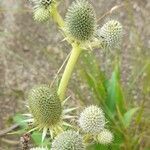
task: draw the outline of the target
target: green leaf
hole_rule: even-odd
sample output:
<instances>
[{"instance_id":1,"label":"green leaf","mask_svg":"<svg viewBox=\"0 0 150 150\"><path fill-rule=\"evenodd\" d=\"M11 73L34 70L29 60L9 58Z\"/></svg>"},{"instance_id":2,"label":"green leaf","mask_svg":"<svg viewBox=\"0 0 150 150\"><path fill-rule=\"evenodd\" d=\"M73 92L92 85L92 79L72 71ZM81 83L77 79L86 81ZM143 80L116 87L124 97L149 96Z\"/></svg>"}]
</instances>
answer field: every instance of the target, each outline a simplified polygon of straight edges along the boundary
<instances>
[{"instance_id":1,"label":"green leaf","mask_svg":"<svg viewBox=\"0 0 150 150\"><path fill-rule=\"evenodd\" d=\"M109 109L112 113L113 114L117 113L116 112L116 108L119 108L119 111L123 114L125 111L125 103L123 94L121 85L120 84L120 76L119 76L120 74L118 65L116 65L114 72L112 74L111 78L107 83L106 85L108 96L106 100L106 103Z\"/></svg>"},{"instance_id":2,"label":"green leaf","mask_svg":"<svg viewBox=\"0 0 150 150\"><path fill-rule=\"evenodd\" d=\"M43 143L42 140L42 133L37 131L34 131L31 136L32 140L34 141L35 145L40 146L50 146L50 142L49 139L45 139Z\"/></svg>"},{"instance_id":3,"label":"green leaf","mask_svg":"<svg viewBox=\"0 0 150 150\"><path fill-rule=\"evenodd\" d=\"M80 77L87 83L89 88L91 89L94 94L93 94L97 100L98 104L99 103L106 98L106 91L104 86L105 78L104 74L100 69L100 67L97 61L96 60L95 56L90 52L85 51L85 52L82 53L81 57L80 61L81 60L79 67L80 69L79 74L80 72Z\"/></svg>"},{"instance_id":4,"label":"green leaf","mask_svg":"<svg viewBox=\"0 0 150 150\"><path fill-rule=\"evenodd\" d=\"M36 131L34 132L33 132L31 136L33 141L34 141L34 143L38 146L42 144L42 133L41 133L37 131Z\"/></svg>"},{"instance_id":5,"label":"green leaf","mask_svg":"<svg viewBox=\"0 0 150 150\"><path fill-rule=\"evenodd\" d=\"M88 150L109 150L109 147L107 145L93 144L94 145L90 145L87 149Z\"/></svg>"},{"instance_id":6,"label":"green leaf","mask_svg":"<svg viewBox=\"0 0 150 150\"><path fill-rule=\"evenodd\" d=\"M29 125L25 122L24 121L25 119L23 115L21 114L15 114L17 115L13 116L13 122L19 125L19 129L16 130L18 131L13 131L8 134L16 135L14 134L19 135L20 135L26 132L26 130L28 126Z\"/></svg>"},{"instance_id":7,"label":"green leaf","mask_svg":"<svg viewBox=\"0 0 150 150\"><path fill-rule=\"evenodd\" d=\"M25 117L24 116L20 114L16 114L13 118L13 121L18 124L23 128L27 127L28 124L25 122L24 123Z\"/></svg>"},{"instance_id":8,"label":"green leaf","mask_svg":"<svg viewBox=\"0 0 150 150\"><path fill-rule=\"evenodd\" d=\"M132 119L134 115L139 109L138 107L134 108L133 108L126 112L123 117L123 122L125 127L129 127L129 126L131 123Z\"/></svg>"}]
</instances>

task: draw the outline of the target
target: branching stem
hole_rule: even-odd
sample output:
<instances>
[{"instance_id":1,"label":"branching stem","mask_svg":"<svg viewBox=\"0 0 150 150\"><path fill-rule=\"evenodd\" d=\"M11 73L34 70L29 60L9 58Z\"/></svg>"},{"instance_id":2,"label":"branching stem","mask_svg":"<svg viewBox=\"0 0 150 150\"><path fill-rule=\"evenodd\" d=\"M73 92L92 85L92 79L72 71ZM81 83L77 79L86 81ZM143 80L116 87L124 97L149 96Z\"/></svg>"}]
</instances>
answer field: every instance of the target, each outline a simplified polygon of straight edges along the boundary
<instances>
[{"instance_id":1,"label":"branching stem","mask_svg":"<svg viewBox=\"0 0 150 150\"><path fill-rule=\"evenodd\" d=\"M52 9L51 14L54 21L55 22L57 23L60 28L63 28L64 26L64 21L60 14L59 13L57 9L57 6L56 6L52 7Z\"/></svg>"},{"instance_id":2,"label":"branching stem","mask_svg":"<svg viewBox=\"0 0 150 150\"><path fill-rule=\"evenodd\" d=\"M76 43L75 43L71 45L73 46L73 48L69 59L64 72L60 82L58 90L58 94L60 98L60 100L64 101L62 100L64 100L67 87L68 83L70 79L75 65L82 50L81 49L80 45Z\"/></svg>"},{"instance_id":3,"label":"branching stem","mask_svg":"<svg viewBox=\"0 0 150 150\"><path fill-rule=\"evenodd\" d=\"M67 64L64 72L61 79L58 89L58 94L61 101L63 101L65 99L65 95L69 81L70 79L75 65L81 52L81 49L80 44L76 43L72 43L72 49L70 57ZM51 15L52 15L54 22L58 24L58 25L63 31L64 23L64 22L61 16L58 11L56 6L54 7L53 7Z\"/></svg>"}]
</instances>

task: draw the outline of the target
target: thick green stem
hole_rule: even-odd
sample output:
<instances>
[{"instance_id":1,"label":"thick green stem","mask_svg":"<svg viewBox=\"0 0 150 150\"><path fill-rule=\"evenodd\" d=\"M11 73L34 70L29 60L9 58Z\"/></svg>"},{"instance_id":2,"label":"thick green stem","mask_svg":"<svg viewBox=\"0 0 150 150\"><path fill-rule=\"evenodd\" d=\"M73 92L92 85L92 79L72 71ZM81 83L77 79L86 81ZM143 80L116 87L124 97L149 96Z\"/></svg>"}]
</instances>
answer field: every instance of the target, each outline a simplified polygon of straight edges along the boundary
<instances>
[{"instance_id":1,"label":"thick green stem","mask_svg":"<svg viewBox=\"0 0 150 150\"><path fill-rule=\"evenodd\" d=\"M57 23L60 28L63 28L64 27L64 23L63 19L60 15L58 11L56 6L55 6L53 7L52 8L51 13L53 20Z\"/></svg>"},{"instance_id":2,"label":"thick green stem","mask_svg":"<svg viewBox=\"0 0 150 150\"><path fill-rule=\"evenodd\" d=\"M67 88L68 83L70 79L75 65L81 52L81 48L80 45L76 44L73 44L73 48L69 59L64 72L60 82L58 90L58 94L60 99L61 100L63 101L65 97L65 95Z\"/></svg>"}]
</instances>

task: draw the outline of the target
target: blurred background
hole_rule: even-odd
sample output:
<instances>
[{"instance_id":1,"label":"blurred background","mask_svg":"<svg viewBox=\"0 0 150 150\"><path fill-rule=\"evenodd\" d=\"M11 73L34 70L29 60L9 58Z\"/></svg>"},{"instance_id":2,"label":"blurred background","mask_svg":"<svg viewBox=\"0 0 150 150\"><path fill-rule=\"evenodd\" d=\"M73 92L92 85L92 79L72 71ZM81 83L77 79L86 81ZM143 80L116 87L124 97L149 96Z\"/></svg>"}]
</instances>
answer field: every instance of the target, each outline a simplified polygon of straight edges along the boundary
<instances>
[{"instance_id":1,"label":"blurred background","mask_svg":"<svg viewBox=\"0 0 150 150\"><path fill-rule=\"evenodd\" d=\"M12 124L12 119L15 114L24 112L26 109L24 105L26 99L25 97L26 93L33 85L43 83L51 83L58 69L59 69L70 50L70 46L66 42L62 41L63 37L54 23L51 21L45 24L34 22L30 1L26 0L0 0L0 130L9 128ZM121 58L121 79L124 89L129 89L128 93L133 99L132 103L140 103L141 100L145 99L145 116L149 119L150 112L149 108L150 100L150 94L145 94L145 92L150 93L150 30L150 0L90 0L95 7L100 28L107 20L116 19L123 23L124 33L122 46L120 51L118 52ZM0 137L0 150L17 150L18 148L19 137L13 137L9 135ZM103 51L98 49L94 51L103 70L108 72L108 77L111 70L112 61L111 63L112 56L107 55L107 60ZM64 18L66 11L72 0L64 0L60 6L60 13ZM122 6L113 12L100 20L99 20L104 14L111 10L111 8L118 5ZM71 79L73 83L76 79L76 71ZM86 93L87 97L91 96ZM73 97L77 96L73 93ZM147 134L146 139L149 138Z\"/></svg>"}]
</instances>

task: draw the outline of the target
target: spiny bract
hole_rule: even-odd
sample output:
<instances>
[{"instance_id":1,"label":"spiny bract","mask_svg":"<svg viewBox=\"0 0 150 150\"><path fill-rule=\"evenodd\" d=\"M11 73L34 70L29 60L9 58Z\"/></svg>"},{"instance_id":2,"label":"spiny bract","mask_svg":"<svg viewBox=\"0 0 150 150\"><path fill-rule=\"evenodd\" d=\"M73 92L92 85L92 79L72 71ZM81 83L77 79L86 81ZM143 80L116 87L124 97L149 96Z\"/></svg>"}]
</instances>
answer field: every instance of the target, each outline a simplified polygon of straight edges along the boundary
<instances>
[{"instance_id":1,"label":"spiny bract","mask_svg":"<svg viewBox=\"0 0 150 150\"><path fill-rule=\"evenodd\" d=\"M99 133L97 138L99 143L104 144L110 144L113 140L113 135L109 130L105 129L103 131Z\"/></svg>"},{"instance_id":2,"label":"spiny bract","mask_svg":"<svg viewBox=\"0 0 150 150\"><path fill-rule=\"evenodd\" d=\"M105 123L105 117L103 112L102 109L96 106L92 106L94 105L90 106L84 109L83 111L80 115L79 120L79 125L82 129L84 132L88 133L97 134L97 133L102 131L104 129Z\"/></svg>"},{"instance_id":3,"label":"spiny bract","mask_svg":"<svg viewBox=\"0 0 150 150\"><path fill-rule=\"evenodd\" d=\"M96 22L95 13L93 8L91 4L90 4L85 0L76 0L76 1L72 3L72 4L69 8L68 13L67 11L65 23L66 25L66 30L69 34L72 37L76 40L81 41L85 41L90 40L90 38L94 35L96 27Z\"/></svg>"},{"instance_id":4,"label":"spiny bract","mask_svg":"<svg viewBox=\"0 0 150 150\"><path fill-rule=\"evenodd\" d=\"M29 108L35 120L35 121L39 126L44 127L48 127L52 126L56 124L60 121L61 117L62 111L61 103L57 94L54 90L53 90L47 85L41 85L34 88L29 92L28 99Z\"/></svg>"},{"instance_id":5,"label":"spiny bract","mask_svg":"<svg viewBox=\"0 0 150 150\"><path fill-rule=\"evenodd\" d=\"M66 131L57 136L53 142L52 141L52 146L51 150L85 150L85 147L83 143L82 136L78 133L76 131L68 130L70 131Z\"/></svg>"},{"instance_id":6,"label":"spiny bract","mask_svg":"<svg viewBox=\"0 0 150 150\"><path fill-rule=\"evenodd\" d=\"M104 24L102 28L98 30L98 35L100 39L102 42L101 44L102 48L110 48L115 47L119 45L122 37L122 25L120 24L121 23L115 20L110 20L112 21L109 21L105 24Z\"/></svg>"}]
</instances>

